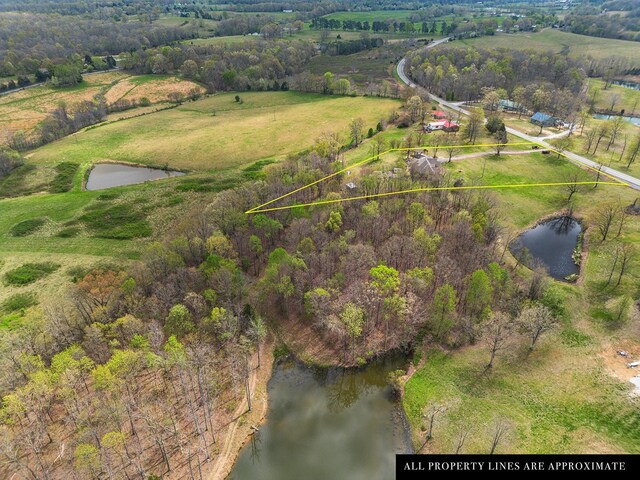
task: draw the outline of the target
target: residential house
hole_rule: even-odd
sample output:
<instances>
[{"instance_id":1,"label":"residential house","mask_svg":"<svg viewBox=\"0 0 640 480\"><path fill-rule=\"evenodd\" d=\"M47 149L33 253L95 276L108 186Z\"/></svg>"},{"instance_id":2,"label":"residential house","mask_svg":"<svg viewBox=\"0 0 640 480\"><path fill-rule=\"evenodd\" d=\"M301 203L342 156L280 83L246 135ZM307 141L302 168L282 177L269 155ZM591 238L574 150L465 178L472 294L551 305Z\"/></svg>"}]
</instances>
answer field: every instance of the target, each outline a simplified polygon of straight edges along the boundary
<instances>
[{"instance_id":1,"label":"residential house","mask_svg":"<svg viewBox=\"0 0 640 480\"><path fill-rule=\"evenodd\" d=\"M555 126L558 121L558 119L550 115L541 112L537 112L530 118L530 122L541 127L550 127Z\"/></svg>"},{"instance_id":2,"label":"residential house","mask_svg":"<svg viewBox=\"0 0 640 480\"><path fill-rule=\"evenodd\" d=\"M526 111L526 108L522 105L513 101L506 99L501 99L499 102L499 108L506 112L512 112L517 113Z\"/></svg>"}]
</instances>

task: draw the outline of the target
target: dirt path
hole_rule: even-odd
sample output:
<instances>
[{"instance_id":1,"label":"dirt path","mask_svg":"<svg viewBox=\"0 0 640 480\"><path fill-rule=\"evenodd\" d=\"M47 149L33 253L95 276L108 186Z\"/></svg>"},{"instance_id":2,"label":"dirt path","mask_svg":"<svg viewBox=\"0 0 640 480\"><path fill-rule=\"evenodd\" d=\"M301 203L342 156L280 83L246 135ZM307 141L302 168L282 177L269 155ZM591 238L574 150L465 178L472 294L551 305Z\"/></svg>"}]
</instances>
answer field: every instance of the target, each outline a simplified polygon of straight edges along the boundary
<instances>
[{"instance_id":1,"label":"dirt path","mask_svg":"<svg viewBox=\"0 0 640 480\"><path fill-rule=\"evenodd\" d=\"M491 151L489 152L478 152L461 155L452 157L452 161L462 160L472 158L477 158L485 156L495 155L495 152ZM538 149L531 149L533 150L507 151L502 151L499 155L510 155L529 154L538 152L542 151Z\"/></svg>"},{"instance_id":2,"label":"dirt path","mask_svg":"<svg viewBox=\"0 0 640 480\"><path fill-rule=\"evenodd\" d=\"M233 415L234 420L217 432L220 445L220 452L210 466L209 472L204 476L209 480L223 480L228 476L234 465L240 451L248 439L254 432L253 426L258 427L265 418L268 406L267 385L272 373L274 360L273 353L274 340L271 335L261 346L261 367L252 369L249 383L252 396L252 411L247 412L247 402L245 398L236 409ZM251 360L252 365L257 366L257 355L254 355Z\"/></svg>"}]
</instances>

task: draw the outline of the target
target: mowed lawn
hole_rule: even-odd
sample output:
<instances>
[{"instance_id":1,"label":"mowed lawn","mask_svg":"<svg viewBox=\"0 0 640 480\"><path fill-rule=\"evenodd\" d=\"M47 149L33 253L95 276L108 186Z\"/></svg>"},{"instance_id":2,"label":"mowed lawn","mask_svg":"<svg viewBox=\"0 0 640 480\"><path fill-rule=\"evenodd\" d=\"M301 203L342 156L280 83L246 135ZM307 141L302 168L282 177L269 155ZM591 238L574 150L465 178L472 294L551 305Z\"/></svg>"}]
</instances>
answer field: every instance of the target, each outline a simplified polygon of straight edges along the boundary
<instances>
[{"instance_id":1,"label":"mowed lawn","mask_svg":"<svg viewBox=\"0 0 640 480\"><path fill-rule=\"evenodd\" d=\"M212 171L245 165L263 158L281 157L310 147L323 132L341 132L344 143L348 143L348 125L355 117L365 120L365 132L402 105L399 100L368 97L341 97L291 92L246 92L238 94L242 102L235 102L235 93L222 94L185 104L177 108L93 128L50 144L33 152L30 161L45 163L67 161L83 163L89 161L111 160L132 162L190 170Z\"/></svg>"},{"instance_id":2,"label":"mowed lawn","mask_svg":"<svg viewBox=\"0 0 640 480\"><path fill-rule=\"evenodd\" d=\"M500 47L514 49L529 49L539 51L549 51L566 53L574 57L585 57L590 56L598 60L603 60L615 56L627 58L634 66L640 66L640 50L638 42L593 37L575 34L549 28L535 33L499 34L492 36L486 36L474 39L464 40L464 44L485 48L491 48Z\"/></svg>"}]
</instances>

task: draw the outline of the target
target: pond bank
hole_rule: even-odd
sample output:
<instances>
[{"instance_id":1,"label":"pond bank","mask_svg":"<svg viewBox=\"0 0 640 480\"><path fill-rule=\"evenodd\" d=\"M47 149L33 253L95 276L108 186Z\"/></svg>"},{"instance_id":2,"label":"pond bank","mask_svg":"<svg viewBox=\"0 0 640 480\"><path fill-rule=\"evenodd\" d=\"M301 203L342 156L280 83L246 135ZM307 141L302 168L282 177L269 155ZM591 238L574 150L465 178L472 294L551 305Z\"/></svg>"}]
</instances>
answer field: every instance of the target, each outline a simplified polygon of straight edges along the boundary
<instances>
[{"instance_id":1,"label":"pond bank","mask_svg":"<svg viewBox=\"0 0 640 480\"><path fill-rule=\"evenodd\" d=\"M220 429L217 433L219 453L211 465L207 467L208 473L204 476L208 480L222 480L227 478L244 446L248 443L255 432L254 427L260 427L265 419L268 408L268 400L267 385L271 378L275 364L273 352L275 343L273 335L269 335L260 347L261 365L259 369L253 369L250 380L250 384L252 395L252 408L251 412L246 412L247 403L245 398L235 410L232 421ZM252 361L258 361L256 356Z\"/></svg>"},{"instance_id":2,"label":"pond bank","mask_svg":"<svg viewBox=\"0 0 640 480\"><path fill-rule=\"evenodd\" d=\"M164 168L158 168L145 165L121 162L101 161L92 165L85 173L85 178L83 184L83 189L91 191L96 190L101 190L114 187L131 185L185 175L185 173L177 170L168 170Z\"/></svg>"}]
</instances>

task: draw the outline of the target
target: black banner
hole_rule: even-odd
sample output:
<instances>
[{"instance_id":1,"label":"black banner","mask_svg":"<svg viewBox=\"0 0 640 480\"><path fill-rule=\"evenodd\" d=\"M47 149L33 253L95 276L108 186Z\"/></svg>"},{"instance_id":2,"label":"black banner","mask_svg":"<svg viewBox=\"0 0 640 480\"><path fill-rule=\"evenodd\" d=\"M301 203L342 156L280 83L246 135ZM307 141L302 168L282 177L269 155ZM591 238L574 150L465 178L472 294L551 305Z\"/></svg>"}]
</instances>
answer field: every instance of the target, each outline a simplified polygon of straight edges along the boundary
<instances>
[{"instance_id":1,"label":"black banner","mask_svg":"<svg viewBox=\"0 0 640 480\"><path fill-rule=\"evenodd\" d=\"M597 455L593 454L581 455L474 455L465 454L455 455L413 455L401 454L396 456L396 480L420 479L433 478L433 473L468 473L472 475L499 472L623 472L627 474L640 474L640 455Z\"/></svg>"}]
</instances>

